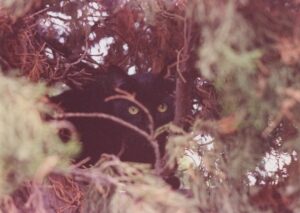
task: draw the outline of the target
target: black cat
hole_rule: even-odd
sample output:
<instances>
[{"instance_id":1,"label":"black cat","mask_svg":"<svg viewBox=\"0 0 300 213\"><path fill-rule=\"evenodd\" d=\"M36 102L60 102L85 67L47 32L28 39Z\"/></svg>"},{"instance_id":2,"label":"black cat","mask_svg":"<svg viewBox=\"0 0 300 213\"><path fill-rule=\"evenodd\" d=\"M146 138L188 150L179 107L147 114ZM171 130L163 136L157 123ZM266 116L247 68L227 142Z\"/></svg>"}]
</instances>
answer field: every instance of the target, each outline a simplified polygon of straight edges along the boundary
<instances>
[{"instance_id":1,"label":"black cat","mask_svg":"<svg viewBox=\"0 0 300 213\"><path fill-rule=\"evenodd\" d=\"M105 75L101 75L92 82L80 89L72 89L57 96L50 99L57 104L66 112L102 112L116 116L136 126L145 131L149 131L148 127L149 123L146 115L143 110L133 103L122 99L118 99L106 102L105 98L115 94L115 88L119 88L131 94L148 109L152 116L154 121L154 127L156 128L173 120L174 114L174 99L172 94L174 90L174 81L164 79L161 75L155 75L151 73L144 73L128 76L124 71L117 67L110 67ZM106 153L118 155L121 160L128 161L148 163L154 164L155 159L154 152L148 141L137 133L112 121L95 118L69 118L76 128L82 143L82 152L78 160L88 157L92 158L90 163L95 163L100 157L101 153ZM165 140L159 140L160 151L164 154Z\"/></svg>"}]
</instances>

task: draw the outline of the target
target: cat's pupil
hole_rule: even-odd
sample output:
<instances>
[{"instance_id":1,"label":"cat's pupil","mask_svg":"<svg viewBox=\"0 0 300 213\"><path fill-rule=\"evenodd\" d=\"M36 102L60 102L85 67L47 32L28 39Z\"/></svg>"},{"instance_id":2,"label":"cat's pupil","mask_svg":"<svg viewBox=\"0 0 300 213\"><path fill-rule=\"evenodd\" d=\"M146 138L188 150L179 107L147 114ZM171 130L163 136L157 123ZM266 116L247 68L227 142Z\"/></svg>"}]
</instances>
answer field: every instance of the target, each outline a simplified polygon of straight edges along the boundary
<instances>
[{"instance_id":1,"label":"cat's pupil","mask_svg":"<svg viewBox=\"0 0 300 213\"><path fill-rule=\"evenodd\" d=\"M168 109L168 108L167 104L163 103L159 105L158 104L157 110L162 113L167 111Z\"/></svg>"},{"instance_id":2,"label":"cat's pupil","mask_svg":"<svg viewBox=\"0 0 300 213\"><path fill-rule=\"evenodd\" d=\"M140 111L138 107L134 106L130 106L128 109L128 111L131 115L135 115L139 113L139 111Z\"/></svg>"},{"instance_id":3,"label":"cat's pupil","mask_svg":"<svg viewBox=\"0 0 300 213\"><path fill-rule=\"evenodd\" d=\"M115 88L119 88L129 93L134 94L136 100L147 108L153 118L154 124L154 129L171 121L174 116L174 97L171 95L174 90L174 84L170 81L150 73L143 73L132 76L128 76L121 71L117 70L110 70L106 76L102 77L99 82L95 82L82 89L74 89L52 98L53 102L59 104L65 112L76 112L93 113L97 112L109 114L120 118L145 131L149 131L149 120L145 112L133 103L122 99L118 99L106 102L105 99L116 94ZM116 154L123 153L119 155L121 160L139 162L154 163L155 158L153 150L148 141L139 134L117 123L106 120L94 118L75 118L70 120L74 125L82 143L82 153L79 160L90 156L92 163L97 161L102 153ZM164 151L162 150L162 156Z\"/></svg>"}]
</instances>

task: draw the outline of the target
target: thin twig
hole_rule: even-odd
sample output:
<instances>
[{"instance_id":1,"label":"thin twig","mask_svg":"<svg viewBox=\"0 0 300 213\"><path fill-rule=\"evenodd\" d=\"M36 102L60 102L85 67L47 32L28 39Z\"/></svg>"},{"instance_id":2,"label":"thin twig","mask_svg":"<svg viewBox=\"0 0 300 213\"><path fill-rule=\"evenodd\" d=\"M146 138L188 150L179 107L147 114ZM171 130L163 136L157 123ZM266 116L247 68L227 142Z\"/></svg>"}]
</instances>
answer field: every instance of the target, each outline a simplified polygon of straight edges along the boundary
<instances>
[{"instance_id":1,"label":"thin twig","mask_svg":"<svg viewBox=\"0 0 300 213\"><path fill-rule=\"evenodd\" d=\"M124 91L119 89L116 89L116 91L124 94L118 95L114 95L109 97L104 100L106 101L110 101L114 100L119 99L127 100L133 103L139 107L146 115L148 120L148 127L150 136L153 136L154 134L154 123L153 118L150 113L148 109L142 104L133 97L135 96L129 93L124 93Z\"/></svg>"},{"instance_id":2,"label":"thin twig","mask_svg":"<svg viewBox=\"0 0 300 213\"><path fill-rule=\"evenodd\" d=\"M110 101L118 99L128 100L136 105L146 114L148 121L149 136L150 138L148 140L150 143L154 151L155 157L155 170L159 175L160 171L161 164L160 159L161 157L158 143L157 142L155 139L154 122L153 118L151 114L147 108L141 103L137 100L136 100L134 95L128 92L118 88L115 88L116 92L120 93L120 95L117 95L111 96L105 99L105 101Z\"/></svg>"},{"instance_id":3,"label":"thin twig","mask_svg":"<svg viewBox=\"0 0 300 213\"><path fill-rule=\"evenodd\" d=\"M56 119L71 118L97 118L110 120L115 122L132 130L136 132L145 138L149 141L151 140L151 136L146 132L128 122L124 121L124 120L112 115L107 114L103 113L61 113L54 115L55 120Z\"/></svg>"},{"instance_id":4,"label":"thin twig","mask_svg":"<svg viewBox=\"0 0 300 213\"><path fill-rule=\"evenodd\" d=\"M183 46L178 52L177 54L176 69L179 76L181 80L185 83L187 82L185 78L183 77L182 72L180 68L180 64L183 63L180 58L181 58L181 54L184 48Z\"/></svg>"},{"instance_id":5,"label":"thin twig","mask_svg":"<svg viewBox=\"0 0 300 213\"><path fill-rule=\"evenodd\" d=\"M54 116L55 119L72 118L97 118L110 120L115 122L119 124L136 132L142 136L149 142L152 147L154 151L155 157L155 163L154 168L155 166L155 172L160 175L160 169L161 165L160 158L160 153L158 144L154 137L154 130L152 135L126 121L115 116L103 113L60 113L55 115Z\"/></svg>"},{"instance_id":6,"label":"thin twig","mask_svg":"<svg viewBox=\"0 0 300 213\"><path fill-rule=\"evenodd\" d=\"M42 13L50 9L47 7L45 8L40 10L34 13L29 15L30 16L25 17L25 19L33 18L33 17Z\"/></svg>"},{"instance_id":7,"label":"thin twig","mask_svg":"<svg viewBox=\"0 0 300 213\"><path fill-rule=\"evenodd\" d=\"M25 204L25 208L29 208L28 209L31 207L35 209L35 212L46 213L45 209L44 202L41 190L39 185L38 184L33 182L31 186L32 191L26 203Z\"/></svg>"},{"instance_id":8,"label":"thin twig","mask_svg":"<svg viewBox=\"0 0 300 213\"><path fill-rule=\"evenodd\" d=\"M164 10L165 11L163 11L160 13L163 17L177 20L184 21L185 21L185 17L184 17L180 15L178 15L174 13L169 12Z\"/></svg>"}]
</instances>

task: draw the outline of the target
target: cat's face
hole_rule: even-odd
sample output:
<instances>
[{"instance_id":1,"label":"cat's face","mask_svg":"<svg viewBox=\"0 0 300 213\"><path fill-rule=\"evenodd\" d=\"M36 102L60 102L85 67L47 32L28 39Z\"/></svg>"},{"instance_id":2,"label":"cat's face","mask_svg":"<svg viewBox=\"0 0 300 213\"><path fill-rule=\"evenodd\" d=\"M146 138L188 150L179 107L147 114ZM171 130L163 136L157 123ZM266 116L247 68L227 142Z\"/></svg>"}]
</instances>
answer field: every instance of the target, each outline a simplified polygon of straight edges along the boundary
<instances>
[{"instance_id":1,"label":"cat's face","mask_svg":"<svg viewBox=\"0 0 300 213\"><path fill-rule=\"evenodd\" d=\"M153 119L154 123L154 127L156 128L169 122L173 119L174 115L174 98L172 94L174 87L173 82L164 79L159 76L154 75L149 73L143 73L124 79L118 87L134 95L136 100L138 101L146 107L150 113ZM146 130L149 123L146 113L136 105L128 100L115 100L111 102L111 113L116 116L121 118L130 123L142 129Z\"/></svg>"},{"instance_id":2,"label":"cat's face","mask_svg":"<svg viewBox=\"0 0 300 213\"><path fill-rule=\"evenodd\" d=\"M152 116L154 123L154 129L173 120L174 114L174 98L172 94L174 90L174 82L164 79L160 76L149 73L137 74L133 76L128 76L119 68L109 69L106 74L102 73L99 79L95 78L95 81L82 89L76 89L70 90L58 96L51 98L52 102L57 103L66 112L77 112L92 113L96 112L110 114L120 118L148 132L149 121L144 111L132 102L124 99L116 99L111 101L105 102L106 98L117 94L114 88L120 88L135 96L135 99L146 107ZM97 161L102 153L119 154L121 159L127 161L153 163L155 158L153 150L148 141L135 132L115 122L109 120L94 118L69 118L74 125L78 133L82 146L82 152L78 159L83 159L90 156L92 164ZM164 143L160 143L160 148L163 156L164 151Z\"/></svg>"}]
</instances>

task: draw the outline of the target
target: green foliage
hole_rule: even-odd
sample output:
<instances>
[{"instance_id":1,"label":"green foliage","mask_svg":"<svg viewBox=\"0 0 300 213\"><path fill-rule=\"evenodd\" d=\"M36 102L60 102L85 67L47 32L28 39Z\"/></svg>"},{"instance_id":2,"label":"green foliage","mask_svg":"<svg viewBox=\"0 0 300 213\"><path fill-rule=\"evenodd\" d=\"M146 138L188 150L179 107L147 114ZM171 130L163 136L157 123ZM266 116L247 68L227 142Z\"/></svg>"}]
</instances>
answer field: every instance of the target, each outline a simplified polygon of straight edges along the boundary
<instances>
[{"instance_id":1,"label":"green foliage","mask_svg":"<svg viewBox=\"0 0 300 213\"><path fill-rule=\"evenodd\" d=\"M233 0L228 3L221 2L222 6L216 6L217 1L212 1L209 7L205 7L205 3L198 3L197 15L199 14L197 18L201 24L202 28L203 43L199 49L199 57L198 66L203 76L210 80L213 80L215 86L222 93L221 100L222 109L225 115L230 114L238 109L238 113L244 113L244 116L254 116L250 122L257 121L261 116L255 116L258 111L257 107L265 105L260 103L263 99L259 100L255 85L257 80L255 76L256 70L256 63L262 55L262 51L254 46L255 33L240 13L236 12L236 5ZM246 107L241 109L241 105Z\"/></svg>"},{"instance_id":2,"label":"green foliage","mask_svg":"<svg viewBox=\"0 0 300 213\"><path fill-rule=\"evenodd\" d=\"M14 20L22 16L27 12L36 4L40 1L38 0L1 0L0 3L0 7L4 8L8 13L10 17Z\"/></svg>"},{"instance_id":3,"label":"green foliage","mask_svg":"<svg viewBox=\"0 0 300 213\"><path fill-rule=\"evenodd\" d=\"M24 79L19 79L11 78L0 75L0 148L0 197L8 193L17 188L23 181L35 179L39 181L49 172L55 168L66 168L71 156L78 151L78 146L75 142L63 143L58 136L54 123L43 121L42 115L50 112L51 108L47 105L43 99L46 89L43 84L33 84Z\"/></svg>"},{"instance_id":4,"label":"green foliage","mask_svg":"<svg viewBox=\"0 0 300 213\"><path fill-rule=\"evenodd\" d=\"M104 155L100 162L93 168L88 169L88 174L93 177L83 205L83 212L109 212L116 213L120 212L129 213L133 212L158 213L170 213L177 212L188 213L197 212L196 203L193 199L190 200L183 195L174 191L160 178L154 175L147 165L145 165L134 163L124 163L113 157Z\"/></svg>"},{"instance_id":5,"label":"green foliage","mask_svg":"<svg viewBox=\"0 0 300 213\"><path fill-rule=\"evenodd\" d=\"M189 150L199 154L200 158L199 167L195 162L189 164L187 154L180 163L181 174L184 180L184 184L191 188L194 196L203 212L266 212L251 203L251 199L257 195L252 190L257 188L249 184L249 175L256 176L256 184L267 185L284 181L283 175L265 176L255 173L260 165L262 171L266 172L264 156L275 147L279 154L292 157L293 152L299 153L299 138L295 136L295 128L299 127L299 75L295 66L285 63L284 59L269 57L274 53L275 49L270 50L269 40L264 40L264 44L260 43L264 38L257 32L257 28L250 23L245 17L239 1L195 1L190 10L195 10L196 18L201 27L201 44L198 49L199 59L197 63L201 75L210 80L216 87L221 107L221 120L211 121L196 120L190 132L170 139L168 146L169 153L174 154L178 146L187 145ZM274 199L277 206L273 206L265 195L260 200L267 203L267 210L271 209L275 212L285 212L280 196ZM208 132L215 137L210 149L204 142L197 139L198 135ZM279 162L284 157L274 156ZM293 187L298 190L298 184L292 183ZM285 126L284 130L280 131L280 126ZM275 38L277 32L272 32ZM268 28L273 26L264 26ZM284 122L287 117L288 121Z\"/></svg>"},{"instance_id":6,"label":"green foliage","mask_svg":"<svg viewBox=\"0 0 300 213\"><path fill-rule=\"evenodd\" d=\"M116 6L116 1L102 1L105 7L96 6L92 11L107 14L98 18L92 27L84 28L82 23L90 20L89 13L82 13L80 21L67 17L65 23L73 22L74 26L66 37L66 44L55 41L59 36L53 27L43 35L33 29L37 15L24 20L20 25L6 27L0 15L1 34L6 35L7 29L21 28L18 42L2 42L6 49L0 53L0 63L5 67L20 67L31 79L38 80L43 77L47 82L60 81L68 82L74 78L82 83L85 78L94 78L89 72L89 66L81 66L83 60L96 65L85 45L91 45L108 36L113 37L115 43L110 47L103 63L98 64L101 71L109 64L117 64L125 69L134 66L138 72L149 70L159 73L162 67L169 66L169 75L179 77L183 69L192 72L195 63L203 83L207 80L217 89L217 96L208 93L206 99L198 103L208 106L217 99L220 105L219 118L214 120L203 119L196 113L189 128L169 127L166 168L174 168L178 162L177 174L181 177L184 193L173 191L147 166L121 162L113 157L103 160L95 167L81 170L76 168L70 172L80 181L84 179L84 184L90 183L87 191L83 190L83 203L76 203L85 212L212 212L220 213L261 212L297 212L300 206L299 197L300 191L299 180L300 166L297 160L300 147L297 135L300 119L299 105L300 101L299 66L300 57L298 15L293 8L297 1L261 0L244 1L240 0L204 0L152 1L133 0ZM49 112L50 108L39 99L45 93L45 87L41 85L32 85L21 79L12 79L1 76L0 137L0 187L2 195L17 187L22 181L41 179L41 168L49 168L49 164L58 166L59 158L66 159L75 148L73 143L62 144L56 135L53 125L42 120L39 114ZM88 1L80 1L76 8L73 1L50 1L69 5L70 9L55 7L52 12L67 12L70 16L84 5L91 9ZM17 12L22 5L31 5L33 1L1 1L19 16L27 11ZM278 169L268 174L266 156L277 152ZM46 47L54 52L52 59L44 53L44 41L51 43ZM209 134L213 136L213 141L207 142L200 140L202 134ZM291 164L282 166L280 154L290 158ZM42 11L39 20L55 19ZM86 35L86 38L76 36L76 28L81 29L79 34ZM30 46L33 50L20 52L20 43L26 51ZM200 85L196 93L206 94ZM76 54L68 58L68 50ZM187 79L191 85L197 79ZM14 41L8 33L6 40ZM261 196L260 191L267 193ZM251 184L250 178L255 179Z\"/></svg>"}]
</instances>

